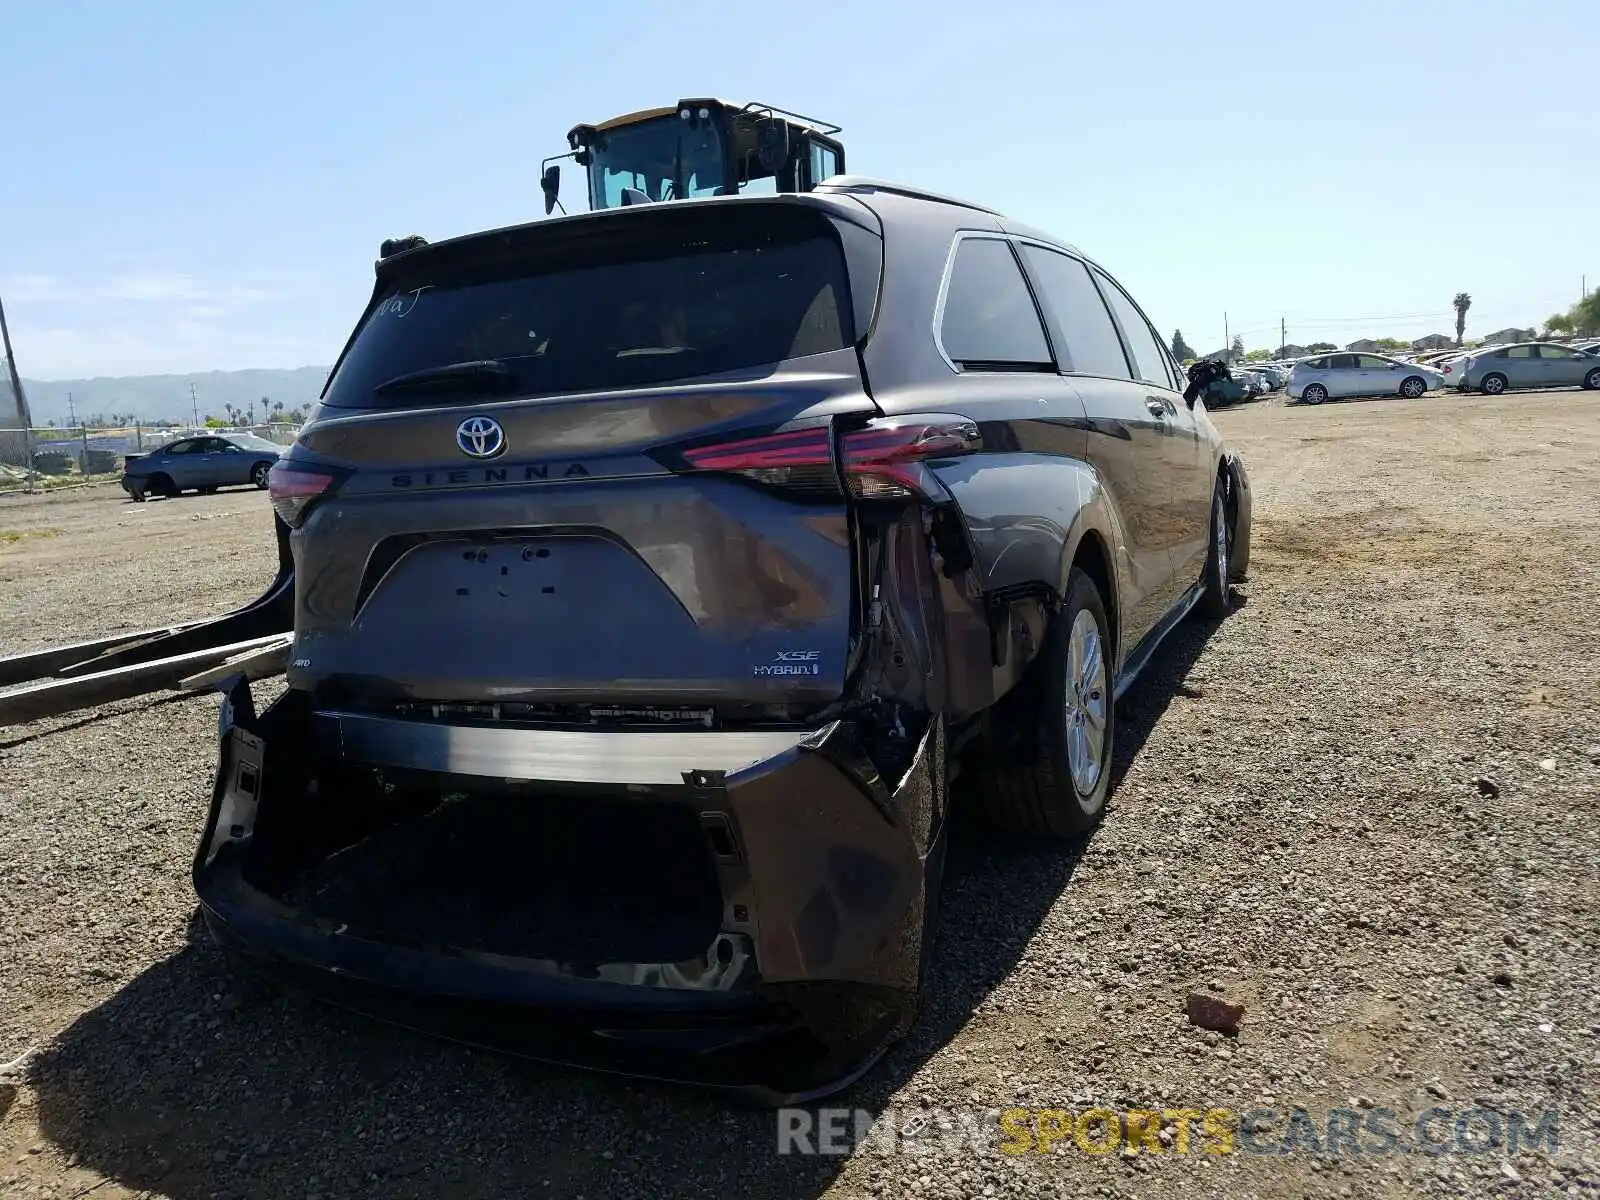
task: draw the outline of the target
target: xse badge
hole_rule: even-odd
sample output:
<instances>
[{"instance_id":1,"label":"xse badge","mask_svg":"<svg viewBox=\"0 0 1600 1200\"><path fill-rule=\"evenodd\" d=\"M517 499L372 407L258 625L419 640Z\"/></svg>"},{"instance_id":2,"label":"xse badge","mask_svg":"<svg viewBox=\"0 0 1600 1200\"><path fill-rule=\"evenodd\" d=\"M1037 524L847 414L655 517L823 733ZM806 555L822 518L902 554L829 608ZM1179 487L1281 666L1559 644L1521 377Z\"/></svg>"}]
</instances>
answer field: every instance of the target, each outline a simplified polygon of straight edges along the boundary
<instances>
[{"instance_id":1,"label":"xse badge","mask_svg":"<svg viewBox=\"0 0 1600 1200\"><path fill-rule=\"evenodd\" d=\"M820 674L820 650L779 650L771 662L755 666L753 672L755 677L784 676L815 676Z\"/></svg>"}]
</instances>

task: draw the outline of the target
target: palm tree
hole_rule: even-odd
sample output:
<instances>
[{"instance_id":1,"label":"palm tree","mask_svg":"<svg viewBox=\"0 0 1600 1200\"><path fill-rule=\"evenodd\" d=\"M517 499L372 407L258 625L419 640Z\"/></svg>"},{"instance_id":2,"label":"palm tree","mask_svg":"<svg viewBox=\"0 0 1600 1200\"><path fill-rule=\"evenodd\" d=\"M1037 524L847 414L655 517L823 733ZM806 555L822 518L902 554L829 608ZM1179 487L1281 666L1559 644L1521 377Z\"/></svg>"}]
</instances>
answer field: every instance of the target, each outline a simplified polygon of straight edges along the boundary
<instances>
[{"instance_id":1,"label":"palm tree","mask_svg":"<svg viewBox=\"0 0 1600 1200\"><path fill-rule=\"evenodd\" d=\"M1469 293L1461 292L1454 297L1453 304L1456 314L1456 344L1458 348L1462 346L1467 312L1472 303L1472 298Z\"/></svg>"}]
</instances>

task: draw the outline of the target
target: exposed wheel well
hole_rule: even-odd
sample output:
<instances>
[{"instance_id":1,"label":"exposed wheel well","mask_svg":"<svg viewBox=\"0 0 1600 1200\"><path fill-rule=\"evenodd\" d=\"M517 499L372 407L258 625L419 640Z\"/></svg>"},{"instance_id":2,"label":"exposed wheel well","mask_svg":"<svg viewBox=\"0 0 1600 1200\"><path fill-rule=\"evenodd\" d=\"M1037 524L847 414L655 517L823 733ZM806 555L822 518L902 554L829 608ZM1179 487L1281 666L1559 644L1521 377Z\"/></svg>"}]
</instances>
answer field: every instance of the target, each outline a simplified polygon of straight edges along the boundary
<instances>
[{"instance_id":1,"label":"exposed wheel well","mask_svg":"<svg viewBox=\"0 0 1600 1200\"><path fill-rule=\"evenodd\" d=\"M1072 565L1083 571L1094 583L1102 598L1108 623L1112 647L1120 647L1119 610L1115 596L1114 576L1111 569L1111 561L1100 535L1092 531L1085 533L1076 550Z\"/></svg>"}]
</instances>

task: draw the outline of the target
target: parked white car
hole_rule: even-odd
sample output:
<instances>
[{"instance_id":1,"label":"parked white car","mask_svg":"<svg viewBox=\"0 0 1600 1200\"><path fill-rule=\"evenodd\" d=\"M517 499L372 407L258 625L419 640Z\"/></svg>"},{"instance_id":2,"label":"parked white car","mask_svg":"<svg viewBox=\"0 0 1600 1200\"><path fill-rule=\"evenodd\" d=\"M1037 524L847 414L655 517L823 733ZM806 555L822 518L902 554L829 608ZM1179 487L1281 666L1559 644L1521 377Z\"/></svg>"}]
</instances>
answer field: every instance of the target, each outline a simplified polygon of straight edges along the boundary
<instances>
[{"instance_id":1,"label":"parked white car","mask_svg":"<svg viewBox=\"0 0 1600 1200\"><path fill-rule=\"evenodd\" d=\"M1421 397L1427 390L1445 387L1446 376L1439 371L1382 355L1367 353L1338 352L1300 361L1292 372L1287 389L1289 398L1309 404L1319 404L1328 399L1396 395L1411 398Z\"/></svg>"}]
</instances>

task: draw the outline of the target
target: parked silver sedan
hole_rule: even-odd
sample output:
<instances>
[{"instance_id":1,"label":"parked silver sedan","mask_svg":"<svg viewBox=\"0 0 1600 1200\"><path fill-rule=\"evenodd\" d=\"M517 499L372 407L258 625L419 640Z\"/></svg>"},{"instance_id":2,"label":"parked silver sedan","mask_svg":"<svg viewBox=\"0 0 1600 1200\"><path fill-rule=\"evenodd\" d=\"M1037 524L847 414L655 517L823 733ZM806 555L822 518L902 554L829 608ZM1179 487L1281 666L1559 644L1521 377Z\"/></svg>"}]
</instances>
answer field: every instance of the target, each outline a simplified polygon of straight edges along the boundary
<instances>
[{"instance_id":1,"label":"parked silver sedan","mask_svg":"<svg viewBox=\"0 0 1600 1200\"><path fill-rule=\"evenodd\" d=\"M145 454L125 456L122 486L135 501L143 502L150 494L171 498L190 488L207 495L223 486L249 484L265 490L268 472L285 447L248 433L184 437Z\"/></svg>"},{"instance_id":2,"label":"parked silver sedan","mask_svg":"<svg viewBox=\"0 0 1600 1200\"><path fill-rule=\"evenodd\" d=\"M1478 390L1491 396L1509 390L1577 386L1600 391L1600 356L1570 346L1549 342L1529 342L1486 348L1474 353L1456 363L1451 382L1462 391Z\"/></svg>"},{"instance_id":3,"label":"parked silver sedan","mask_svg":"<svg viewBox=\"0 0 1600 1200\"><path fill-rule=\"evenodd\" d=\"M1297 362L1286 389L1290 398L1308 404L1319 404L1330 398L1370 397L1396 395L1412 398L1421 397L1427 390L1444 387L1445 376L1432 368L1376 354L1344 352L1327 354Z\"/></svg>"}]
</instances>

